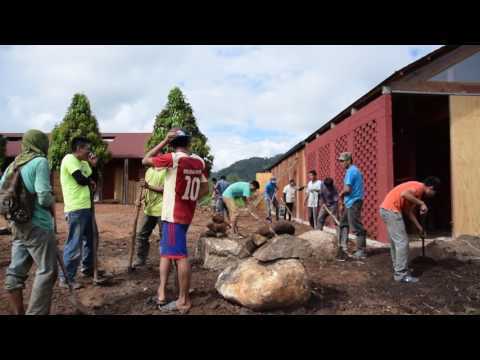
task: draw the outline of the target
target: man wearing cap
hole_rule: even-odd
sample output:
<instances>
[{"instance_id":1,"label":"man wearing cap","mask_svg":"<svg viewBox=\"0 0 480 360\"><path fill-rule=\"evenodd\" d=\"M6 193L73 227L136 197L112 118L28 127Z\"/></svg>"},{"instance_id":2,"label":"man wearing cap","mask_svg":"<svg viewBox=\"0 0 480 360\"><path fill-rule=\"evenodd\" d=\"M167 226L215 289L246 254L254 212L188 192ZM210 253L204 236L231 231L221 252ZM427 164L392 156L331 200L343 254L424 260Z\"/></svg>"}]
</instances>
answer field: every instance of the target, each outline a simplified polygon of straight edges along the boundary
<instances>
[{"instance_id":1,"label":"man wearing cap","mask_svg":"<svg viewBox=\"0 0 480 360\"><path fill-rule=\"evenodd\" d=\"M198 156L190 153L191 143L191 136L181 129L175 128L169 131L165 139L146 154L141 164L167 169L164 187L162 210L161 216L162 220L162 237L160 243L160 284L157 295L157 303L161 310L172 311L188 312L192 305L189 294L191 275L190 265L187 256L187 232L193 218L196 206L198 200L208 193L209 189L204 160ZM171 261L176 261L178 268L178 274L179 292L177 300L167 303L166 296L166 287ZM159 154L166 145L170 145L175 152Z\"/></svg>"},{"instance_id":2,"label":"man wearing cap","mask_svg":"<svg viewBox=\"0 0 480 360\"><path fill-rule=\"evenodd\" d=\"M267 184L264 191L264 197L266 205L267 215L267 221L271 222L272 221L271 217L272 207L276 208L275 209L276 216L276 220L279 221L279 209L278 202L276 198L277 184L276 178L272 176L270 180Z\"/></svg>"},{"instance_id":3,"label":"man wearing cap","mask_svg":"<svg viewBox=\"0 0 480 360\"><path fill-rule=\"evenodd\" d=\"M364 189L363 176L359 169L352 163L352 156L350 152L342 152L338 159L346 169L344 180L344 187L339 195L340 199L340 212L341 216L340 223L340 229L339 250L337 256L337 260L344 261L348 258L347 246L350 223L356 236L357 246L357 250L352 257L356 260L366 259L366 231L362 223L361 213L364 197ZM343 199L344 207L342 203Z\"/></svg>"}]
</instances>

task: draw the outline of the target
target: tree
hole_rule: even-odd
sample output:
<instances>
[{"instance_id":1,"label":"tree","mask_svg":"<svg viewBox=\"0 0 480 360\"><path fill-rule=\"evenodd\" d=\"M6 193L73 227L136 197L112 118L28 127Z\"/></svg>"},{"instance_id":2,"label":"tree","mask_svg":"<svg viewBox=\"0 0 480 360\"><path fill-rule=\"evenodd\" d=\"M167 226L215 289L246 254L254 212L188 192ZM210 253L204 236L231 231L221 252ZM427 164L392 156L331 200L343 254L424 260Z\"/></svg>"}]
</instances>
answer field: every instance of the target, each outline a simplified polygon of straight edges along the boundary
<instances>
[{"instance_id":1,"label":"tree","mask_svg":"<svg viewBox=\"0 0 480 360\"><path fill-rule=\"evenodd\" d=\"M60 124L55 125L51 135L51 143L49 149L49 159L50 165L53 170L59 170L62 159L65 155L71 152L71 141L76 137L83 136L89 139L92 144L92 151L98 156L98 167L101 169L105 163L109 160L111 156L108 150L108 146L103 140L99 131L97 120L91 111L89 100L84 94L75 94L65 116Z\"/></svg>"},{"instance_id":2,"label":"tree","mask_svg":"<svg viewBox=\"0 0 480 360\"><path fill-rule=\"evenodd\" d=\"M170 129L174 127L179 127L187 131L192 137L192 151L204 159L206 163L209 172L213 165L213 156L210 152L210 148L207 144L207 137L198 129L191 105L187 102L180 88L174 87L170 92L168 96L168 101L165 107L156 117L153 132L146 145L147 152L163 140Z\"/></svg>"},{"instance_id":3,"label":"tree","mask_svg":"<svg viewBox=\"0 0 480 360\"><path fill-rule=\"evenodd\" d=\"M0 174L2 173L4 164L6 159L6 152L7 138L0 134Z\"/></svg>"}]
</instances>

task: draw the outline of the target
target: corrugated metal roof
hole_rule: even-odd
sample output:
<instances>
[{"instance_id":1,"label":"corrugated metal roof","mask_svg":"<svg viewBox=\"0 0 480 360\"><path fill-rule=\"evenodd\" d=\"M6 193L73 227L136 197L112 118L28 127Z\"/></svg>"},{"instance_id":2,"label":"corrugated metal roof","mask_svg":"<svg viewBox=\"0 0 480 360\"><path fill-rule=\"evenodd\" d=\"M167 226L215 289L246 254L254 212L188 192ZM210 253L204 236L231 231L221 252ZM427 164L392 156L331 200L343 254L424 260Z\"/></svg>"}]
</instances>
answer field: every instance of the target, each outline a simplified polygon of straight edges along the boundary
<instances>
[{"instance_id":1,"label":"corrugated metal roof","mask_svg":"<svg viewBox=\"0 0 480 360\"><path fill-rule=\"evenodd\" d=\"M107 143L113 158L143 158L145 151L145 144L152 133L102 133L102 137ZM13 157L19 154L21 150L21 139L24 133L1 133L8 139L6 153L7 157Z\"/></svg>"},{"instance_id":2,"label":"corrugated metal roof","mask_svg":"<svg viewBox=\"0 0 480 360\"><path fill-rule=\"evenodd\" d=\"M270 170L276 166L292 154L300 149L307 143L313 140L316 136L329 130L332 123L337 124L350 116L350 110L354 108L358 109L364 106L380 95L383 87L400 78L417 70L428 63L454 50L460 46L458 45L446 45L428 54L416 61L411 63L394 73L367 93L358 99L333 118L327 122L302 141L289 150L279 159L266 170ZM303 144L303 146L298 145Z\"/></svg>"}]
</instances>

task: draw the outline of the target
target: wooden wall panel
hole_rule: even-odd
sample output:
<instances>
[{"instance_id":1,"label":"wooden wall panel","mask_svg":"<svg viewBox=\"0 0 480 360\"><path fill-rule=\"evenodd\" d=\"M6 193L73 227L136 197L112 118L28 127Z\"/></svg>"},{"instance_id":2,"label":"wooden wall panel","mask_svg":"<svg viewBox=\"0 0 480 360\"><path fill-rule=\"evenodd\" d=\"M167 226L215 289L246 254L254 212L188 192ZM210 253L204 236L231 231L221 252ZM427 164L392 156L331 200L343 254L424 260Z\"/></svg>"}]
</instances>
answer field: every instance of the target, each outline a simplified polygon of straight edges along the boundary
<instances>
[{"instance_id":1,"label":"wooden wall panel","mask_svg":"<svg viewBox=\"0 0 480 360\"><path fill-rule=\"evenodd\" d=\"M454 235L456 237L464 234L480 236L480 195L479 191L480 179L480 158L478 155L479 147L478 142L480 138L480 97L474 96L450 96L450 120L452 183L452 188Z\"/></svg>"},{"instance_id":2,"label":"wooden wall panel","mask_svg":"<svg viewBox=\"0 0 480 360\"><path fill-rule=\"evenodd\" d=\"M114 182L115 186L114 195L114 199L119 202L123 202L123 185L124 181L123 170L123 166L120 166L115 168L115 178Z\"/></svg>"}]
</instances>

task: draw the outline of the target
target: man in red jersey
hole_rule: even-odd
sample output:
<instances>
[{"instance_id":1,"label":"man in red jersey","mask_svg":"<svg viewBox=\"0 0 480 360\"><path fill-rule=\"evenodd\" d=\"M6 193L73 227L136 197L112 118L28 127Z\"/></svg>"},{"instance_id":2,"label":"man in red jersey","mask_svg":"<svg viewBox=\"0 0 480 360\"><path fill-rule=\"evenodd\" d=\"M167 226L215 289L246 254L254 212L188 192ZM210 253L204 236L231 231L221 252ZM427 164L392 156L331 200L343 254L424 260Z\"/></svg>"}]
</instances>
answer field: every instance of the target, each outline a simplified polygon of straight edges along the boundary
<instances>
[{"instance_id":1,"label":"man in red jersey","mask_svg":"<svg viewBox=\"0 0 480 360\"><path fill-rule=\"evenodd\" d=\"M197 200L207 194L209 190L204 160L190 151L191 136L183 130L178 128L173 128L168 133L165 139L146 154L142 162L145 165L168 169L164 186L164 193L162 211L162 238L160 242L160 283L157 300L161 310L177 310L185 314L192 307L189 295L191 272L187 256L187 230L194 216ZM178 269L179 295L177 300L167 304L165 292L171 260L176 261ZM159 154L164 147L169 144L173 147L174 153Z\"/></svg>"}]
</instances>

